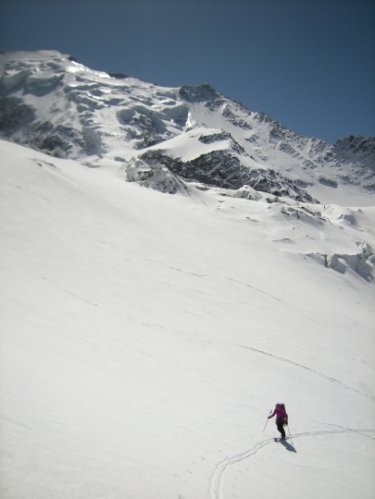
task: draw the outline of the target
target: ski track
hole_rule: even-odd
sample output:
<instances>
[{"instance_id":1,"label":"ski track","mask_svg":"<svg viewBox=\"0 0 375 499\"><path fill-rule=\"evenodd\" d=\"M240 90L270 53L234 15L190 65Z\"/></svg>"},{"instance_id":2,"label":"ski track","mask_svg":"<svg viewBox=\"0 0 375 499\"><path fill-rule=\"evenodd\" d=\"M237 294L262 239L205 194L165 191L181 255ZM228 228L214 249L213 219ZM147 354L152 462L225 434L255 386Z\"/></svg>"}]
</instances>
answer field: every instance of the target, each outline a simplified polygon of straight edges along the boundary
<instances>
[{"instance_id":1,"label":"ski track","mask_svg":"<svg viewBox=\"0 0 375 499\"><path fill-rule=\"evenodd\" d=\"M375 397L366 393L361 392L361 391L342 382L335 378L313 369L304 365L283 357L270 353L266 351L245 345L239 344L234 344L235 346L253 351L260 354L268 356L285 363L292 365L310 372L328 381L341 385L345 389L349 391L354 392L374 403L375 403ZM314 323L317 323L314 319L308 316L284 301L260 288L254 286L248 283L244 282L226 276L222 276L227 280L231 281L254 290L261 293L294 311L302 315Z\"/></svg>"},{"instance_id":2,"label":"ski track","mask_svg":"<svg viewBox=\"0 0 375 499\"><path fill-rule=\"evenodd\" d=\"M274 295L262 289L245 282L226 276L222 277L227 280L256 291L281 304L288 308L294 312L299 314L306 318L314 324L316 324L314 318L302 312L297 308L294 307L288 303Z\"/></svg>"},{"instance_id":3,"label":"ski track","mask_svg":"<svg viewBox=\"0 0 375 499\"><path fill-rule=\"evenodd\" d=\"M231 344L234 346L252 351L266 356L271 357L277 360L294 366L307 371L328 381L332 383L338 384L348 391L354 392L367 399L374 403L375 403L375 397L371 395L364 393L357 389L348 385L337 379L299 363L286 358L268 352L257 348L245 345L239 344Z\"/></svg>"},{"instance_id":4,"label":"ski track","mask_svg":"<svg viewBox=\"0 0 375 499\"><path fill-rule=\"evenodd\" d=\"M229 467L238 463L255 455L263 448L274 442L274 438L272 437L259 442L249 449L243 452L230 456L226 457L215 465L211 474L210 478L209 495L209 499L224 499L223 484L223 477L226 471ZM338 430L324 430L312 432L302 432L293 435L293 439L312 437L322 435L333 435L347 433L358 433L370 439L374 440L375 438L367 433L375 433L375 429L349 428L340 427ZM289 440L293 441L290 437Z\"/></svg>"}]
</instances>

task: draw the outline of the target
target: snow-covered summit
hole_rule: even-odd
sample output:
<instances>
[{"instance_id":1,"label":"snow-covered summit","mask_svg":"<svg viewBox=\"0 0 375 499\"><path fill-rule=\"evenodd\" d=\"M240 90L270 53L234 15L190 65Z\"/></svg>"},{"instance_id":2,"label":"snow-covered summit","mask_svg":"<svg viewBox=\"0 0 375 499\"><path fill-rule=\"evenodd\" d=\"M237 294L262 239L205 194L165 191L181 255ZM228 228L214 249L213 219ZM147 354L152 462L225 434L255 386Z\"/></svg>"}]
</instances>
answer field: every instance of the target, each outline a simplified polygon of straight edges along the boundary
<instances>
[{"instance_id":1,"label":"snow-covered summit","mask_svg":"<svg viewBox=\"0 0 375 499\"><path fill-rule=\"evenodd\" d=\"M116 164L128 172L127 178L134 179L135 163L156 180L164 170L170 176L178 175L179 181L197 181L217 187L237 188L249 184L257 189L303 201L339 202L350 197L354 204L371 204L371 197L375 190L374 169L375 159L373 139L357 138L360 148L347 145L348 139L331 146L321 140L299 136L264 114L250 111L240 104L225 97L208 84L175 88L161 87L129 77L92 70L77 62L74 58L55 51L35 52L6 52L0 55L0 131L2 136L59 157L79 159L91 165Z\"/></svg>"}]
</instances>

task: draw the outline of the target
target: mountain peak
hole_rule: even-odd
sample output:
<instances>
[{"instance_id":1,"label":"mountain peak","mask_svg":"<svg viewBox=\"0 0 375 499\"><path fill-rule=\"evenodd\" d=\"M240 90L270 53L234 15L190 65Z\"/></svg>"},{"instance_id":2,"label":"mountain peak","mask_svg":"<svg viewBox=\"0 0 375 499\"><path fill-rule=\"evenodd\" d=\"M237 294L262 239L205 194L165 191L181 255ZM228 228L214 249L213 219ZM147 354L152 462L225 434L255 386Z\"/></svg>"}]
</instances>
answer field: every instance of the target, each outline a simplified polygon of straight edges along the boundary
<instances>
[{"instance_id":1,"label":"mountain peak","mask_svg":"<svg viewBox=\"0 0 375 499\"><path fill-rule=\"evenodd\" d=\"M128 165L132 158L149 158L148 149L158 149L163 160L159 166L165 168L175 162L172 172L182 171L180 182L193 181L198 171L189 161L194 161L206 170L205 181L209 185L222 186L224 178L234 178L242 185L263 171L267 179L277 179L290 188L280 190L286 195L298 192L296 199L317 199L325 203L347 198L348 189L356 193L352 200L364 199L375 192L374 166L375 162L374 139L353 136L339 141L333 146L319 140L300 136L264 114L250 111L237 102L225 97L208 84L184 85L179 88L160 87L119 73L109 73L92 70L78 62L74 57L54 51L7 52L0 55L0 132L1 136L60 157L79 159L90 164L110 161ZM280 188L267 182L261 184L273 191ZM193 132L200 129L200 140ZM213 163L222 167L212 169ZM182 169L177 165L186 161Z\"/></svg>"}]
</instances>

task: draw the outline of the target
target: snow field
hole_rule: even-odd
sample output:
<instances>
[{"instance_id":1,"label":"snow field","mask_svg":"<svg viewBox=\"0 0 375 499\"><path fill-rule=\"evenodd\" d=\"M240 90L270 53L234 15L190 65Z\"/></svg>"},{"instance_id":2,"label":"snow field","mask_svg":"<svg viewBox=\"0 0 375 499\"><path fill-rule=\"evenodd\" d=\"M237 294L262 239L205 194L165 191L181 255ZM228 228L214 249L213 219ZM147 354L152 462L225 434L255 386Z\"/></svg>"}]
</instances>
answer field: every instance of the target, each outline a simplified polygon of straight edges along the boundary
<instances>
[{"instance_id":1,"label":"snow field","mask_svg":"<svg viewBox=\"0 0 375 499\"><path fill-rule=\"evenodd\" d=\"M372 472L374 460L374 356L373 341L374 285L349 269L343 275L305 256L306 246L293 239L294 252L285 252L285 245L274 241L281 231L291 230L289 218L273 220L261 202L233 199L223 205L214 193L197 193L191 197L165 195L130 184L106 170L86 168L74 161L58 160L2 140L1 189L1 282L0 414L1 418L0 491L3 498L66 498L203 499L288 497L327 498L371 497L375 490ZM293 450L273 442L274 420L262 431L268 412L279 399L287 403L293 440ZM350 243L353 227L335 230L323 224L319 232L311 233L318 250L320 236L330 250ZM357 215L371 245L374 227L369 224L372 207ZM256 217L260 223L251 223L246 216Z\"/></svg>"}]
</instances>

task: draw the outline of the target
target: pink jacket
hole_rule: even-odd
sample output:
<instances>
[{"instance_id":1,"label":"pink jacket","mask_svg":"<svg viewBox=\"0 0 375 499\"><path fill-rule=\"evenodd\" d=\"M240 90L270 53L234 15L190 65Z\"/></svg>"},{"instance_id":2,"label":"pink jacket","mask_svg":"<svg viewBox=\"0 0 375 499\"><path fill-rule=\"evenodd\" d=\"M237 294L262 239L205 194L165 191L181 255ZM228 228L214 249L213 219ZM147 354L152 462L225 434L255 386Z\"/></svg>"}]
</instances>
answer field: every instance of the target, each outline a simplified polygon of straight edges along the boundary
<instances>
[{"instance_id":1,"label":"pink jacket","mask_svg":"<svg viewBox=\"0 0 375 499\"><path fill-rule=\"evenodd\" d=\"M269 417L270 418L274 417L276 415L277 420L279 418L285 419L286 423L288 420L288 415L286 411L281 405L277 404L273 412Z\"/></svg>"}]
</instances>

